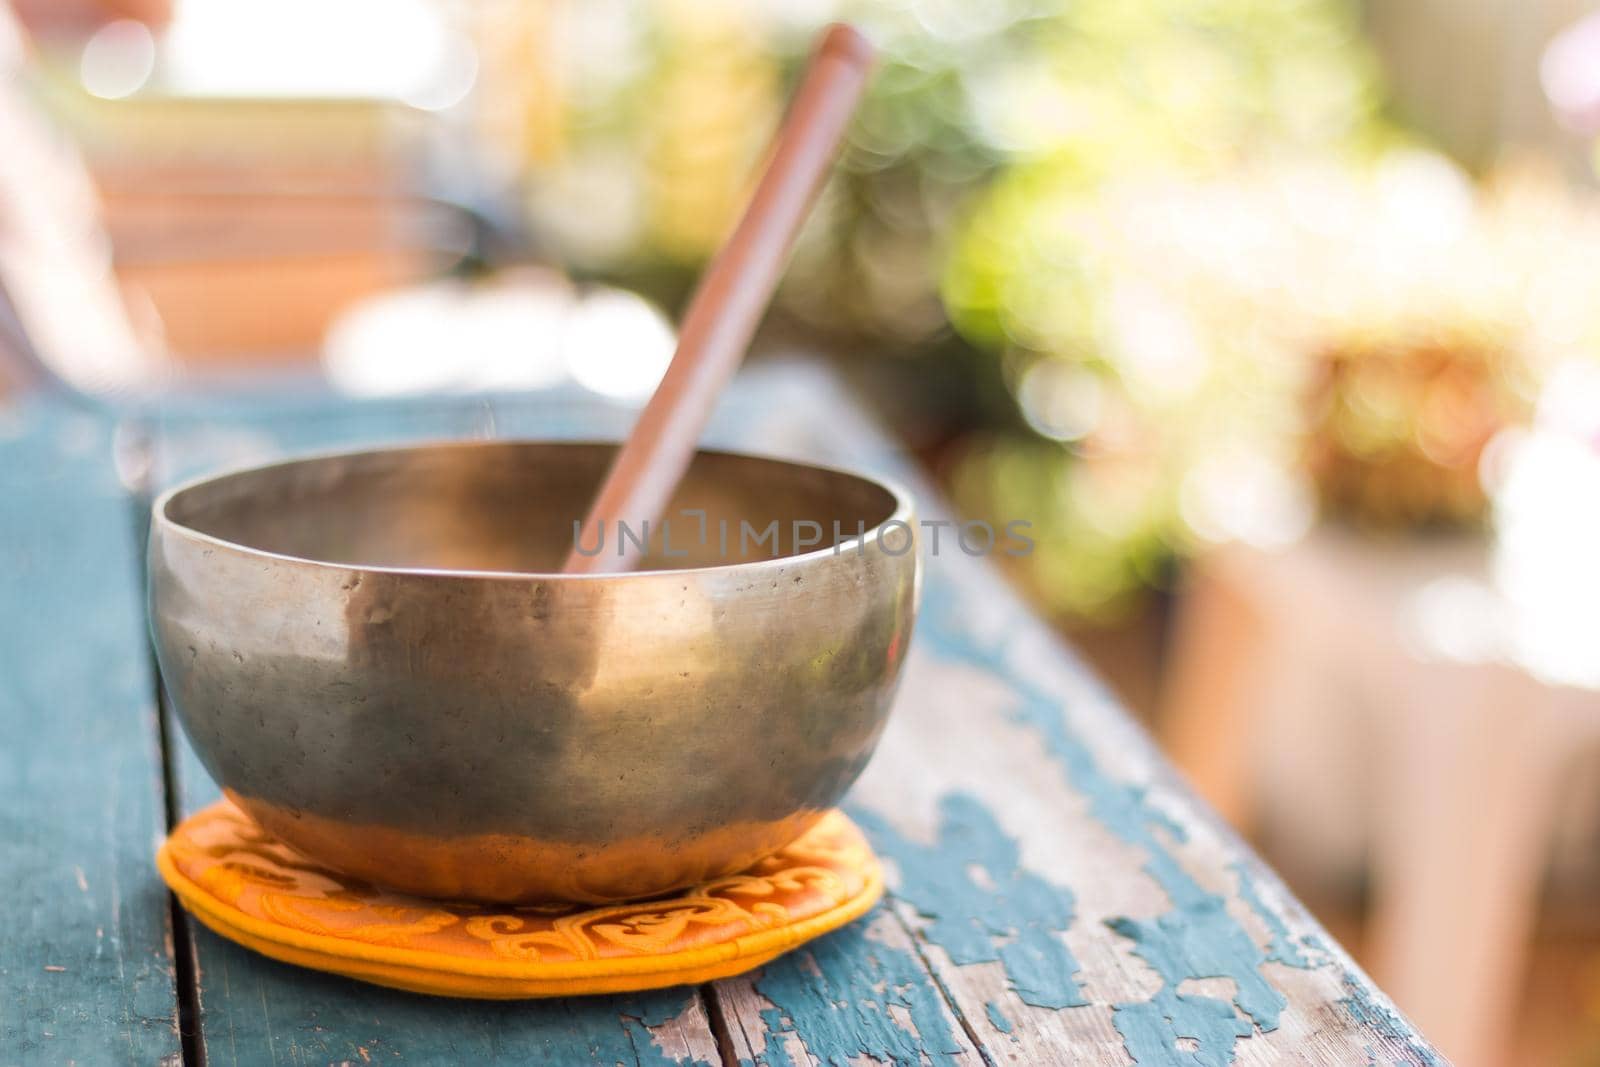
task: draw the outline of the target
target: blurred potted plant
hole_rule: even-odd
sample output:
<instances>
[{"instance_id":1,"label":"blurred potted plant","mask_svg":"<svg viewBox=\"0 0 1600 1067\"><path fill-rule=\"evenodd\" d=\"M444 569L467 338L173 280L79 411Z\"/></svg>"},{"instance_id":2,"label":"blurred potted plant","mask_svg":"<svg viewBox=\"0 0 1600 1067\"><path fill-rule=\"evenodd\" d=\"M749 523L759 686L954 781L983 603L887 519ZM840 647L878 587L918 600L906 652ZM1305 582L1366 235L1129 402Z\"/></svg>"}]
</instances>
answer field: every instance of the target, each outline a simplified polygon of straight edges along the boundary
<instances>
[{"instance_id":1,"label":"blurred potted plant","mask_svg":"<svg viewBox=\"0 0 1600 1067\"><path fill-rule=\"evenodd\" d=\"M1217 541L1288 542L1318 516L1393 530L1475 527L1486 511L1477 468L1496 431L1523 418L1545 367L1594 343L1600 324L1589 297L1597 278L1585 254L1600 234L1597 209L1553 179L1509 175L1481 190L1441 157L1410 150L1389 152L1371 162L1261 162L1211 180L1177 178L1110 185L1088 198L1074 192L993 205L997 218L976 220L974 240L1027 234L963 264L962 291L987 293L988 303L970 302L977 330L998 330L1033 435L991 435L973 443L956 482L970 507L1006 511L1042 499L1046 537L1058 548L1034 561L1037 583L1069 612L1112 612L1163 572L1163 564ZM1018 477L1023 465L1054 473Z\"/></svg>"}]
</instances>

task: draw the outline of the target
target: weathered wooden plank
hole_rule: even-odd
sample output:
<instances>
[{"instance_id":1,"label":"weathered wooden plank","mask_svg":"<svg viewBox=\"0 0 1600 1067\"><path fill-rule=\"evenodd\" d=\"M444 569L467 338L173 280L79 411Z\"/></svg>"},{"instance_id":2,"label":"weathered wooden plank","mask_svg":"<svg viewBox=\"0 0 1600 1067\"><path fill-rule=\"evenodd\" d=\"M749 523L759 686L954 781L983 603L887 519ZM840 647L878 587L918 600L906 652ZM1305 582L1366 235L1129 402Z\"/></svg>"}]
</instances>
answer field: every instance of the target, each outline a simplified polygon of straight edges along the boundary
<instances>
[{"instance_id":1,"label":"weathered wooden plank","mask_svg":"<svg viewBox=\"0 0 1600 1067\"><path fill-rule=\"evenodd\" d=\"M201 928L194 945L199 962L201 1031L207 1064L268 1065L399 1063L520 1064L714 1064L720 1061L701 1000L695 989L685 988L626 997L565 998L552 1000L499 1002L451 1000L392 991L267 960Z\"/></svg>"},{"instance_id":2,"label":"weathered wooden plank","mask_svg":"<svg viewBox=\"0 0 1600 1067\"><path fill-rule=\"evenodd\" d=\"M737 1062L802 1067L812 1062L839 1067L867 1060L889 1063L982 1064L982 1057L930 974L901 920L882 906L860 922L782 957L756 972L716 983L716 1003L727 1023Z\"/></svg>"},{"instance_id":3,"label":"weathered wooden plank","mask_svg":"<svg viewBox=\"0 0 1600 1067\"><path fill-rule=\"evenodd\" d=\"M851 809L892 867L893 909L913 929L960 1015L993 1063L1434 1063L1439 1057L1258 861L1177 782L1144 736L1049 630L1033 618L989 565L947 548L929 563L922 614L900 701L876 758L851 795ZM808 405L775 405L752 441L777 442L784 453L871 469L913 484L927 518L938 497L825 380L789 385ZM811 412L829 412L824 429Z\"/></svg>"},{"instance_id":4,"label":"weathered wooden plank","mask_svg":"<svg viewBox=\"0 0 1600 1067\"><path fill-rule=\"evenodd\" d=\"M634 995L500 1003L447 1000L392 991L269 961L186 920L194 934L201 1039L208 1064L377 1063L381 1062L664 1064L721 1062L701 993L689 987ZM269 404L258 400L217 418L205 404L193 409L174 404L149 422L155 480L158 486L220 466L266 461L286 453L406 440L483 435L493 431L494 409L478 401L420 401L361 406L292 399ZM172 733L180 812L189 813L216 799L218 791L175 724ZM562 402L547 401L552 422L564 410L577 427L586 422Z\"/></svg>"},{"instance_id":5,"label":"weathered wooden plank","mask_svg":"<svg viewBox=\"0 0 1600 1067\"><path fill-rule=\"evenodd\" d=\"M132 513L113 466L109 422L66 407L41 403L0 410L0 681L0 847L3 857L5 915L0 940L0 1063L173 1063L179 1056L172 960L167 945L168 900L151 867L152 850L164 828L159 747L142 594L130 531Z\"/></svg>"}]
</instances>

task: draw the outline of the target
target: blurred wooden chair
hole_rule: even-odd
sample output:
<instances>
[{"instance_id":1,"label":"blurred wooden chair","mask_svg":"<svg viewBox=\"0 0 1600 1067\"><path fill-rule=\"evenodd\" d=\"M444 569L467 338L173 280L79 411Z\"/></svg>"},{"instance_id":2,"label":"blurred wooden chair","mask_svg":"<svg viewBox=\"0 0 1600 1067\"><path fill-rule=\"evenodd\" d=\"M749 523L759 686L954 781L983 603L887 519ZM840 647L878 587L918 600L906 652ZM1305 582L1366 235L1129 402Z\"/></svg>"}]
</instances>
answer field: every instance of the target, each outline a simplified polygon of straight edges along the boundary
<instances>
[{"instance_id":1,"label":"blurred wooden chair","mask_svg":"<svg viewBox=\"0 0 1600 1067\"><path fill-rule=\"evenodd\" d=\"M1543 681L1509 647L1503 627L1508 613L1489 588L1486 549L1479 541L1381 540L1324 529L1282 552L1227 547L1198 564L1181 605L1163 714L1163 738L1174 759L1234 825L1247 828L1257 815L1258 753L1251 742L1272 710L1260 702L1267 674L1291 674L1305 698L1346 705L1345 729L1365 734L1353 743L1367 755L1365 804L1334 817L1367 820L1374 891L1369 936L1375 977L1432 1040L1463 1067L1501 1063L1521 988L1563 782L1580 752L1600 742L1600 693Z\"/></svg>"}]
</instances>

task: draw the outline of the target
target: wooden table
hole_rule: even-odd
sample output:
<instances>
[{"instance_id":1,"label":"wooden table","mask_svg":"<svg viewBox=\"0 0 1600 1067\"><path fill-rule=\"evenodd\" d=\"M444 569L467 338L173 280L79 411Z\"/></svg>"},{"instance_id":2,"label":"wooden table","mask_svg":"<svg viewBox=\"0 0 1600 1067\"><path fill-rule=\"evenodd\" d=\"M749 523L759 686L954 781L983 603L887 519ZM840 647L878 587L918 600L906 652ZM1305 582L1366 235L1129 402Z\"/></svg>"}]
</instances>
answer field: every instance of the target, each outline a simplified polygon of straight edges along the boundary
<instances>
[{"instance_id":1,"label":"wooden table","mask_svg":"<svg viewBox=\"0 0 1600 1067\"><path fill-rule=\"evenodd\" d=\"M161 709L145 627L140 560L147 499L157 487L207 468L340 444L478 435L613 436L626 428L628 413L570 393L484 399L360 402L256 393L249 396L174 399L121 419L43 401L0 411L0 833L5 875L0 943L0 1064L657 1063L855 1063L1424 1064L1440 1058L1256 859L1192 798L1117 704L984 563L946 549L929 563L918 635L892 725L847 805L888 863L891 896L865 919L748 975L705 986L623 996L503 1003L448 1001L395 992L268 961L213 935L176 910L153 870L152 851L167 826L215 797L215 789ZM796 364L752 369L720 410L713 441L853 465L897 477L918 493L926 518L939 515L936 497L824 371Z\"/></svg>"}]
</instances>

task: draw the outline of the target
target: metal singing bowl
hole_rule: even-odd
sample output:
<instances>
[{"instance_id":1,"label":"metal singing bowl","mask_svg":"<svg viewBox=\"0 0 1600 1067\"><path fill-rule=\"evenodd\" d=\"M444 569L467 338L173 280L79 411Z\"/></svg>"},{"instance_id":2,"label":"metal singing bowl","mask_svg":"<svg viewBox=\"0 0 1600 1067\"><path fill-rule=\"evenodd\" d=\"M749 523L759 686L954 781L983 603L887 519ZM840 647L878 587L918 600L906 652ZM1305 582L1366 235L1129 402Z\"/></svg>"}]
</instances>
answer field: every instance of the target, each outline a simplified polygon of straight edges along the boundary
<instances>
[{"instance_id":1,"label":"metal singing bowl","mask_svg":"<svg viewBox=\"0 0 1600 1067\"><path fill-rule=\"evenodd\" d=\"M667 514L669 543L662 546L659 522L641 571L567 576L556 572L615 450L611 445L482 441L321 456L225 474L171 490L155 503L150 542L150 616L162 674L188 738L224 791L267 830L313 859L352 876L419 895L500 902L601 901L647 896L740 870L791 841L839 799L867 762L884 726L913 625L919 579L911 503L902 492L849 473L749 456L698 452ZM819 525L822 545L793 552L796 519ZM756 542L775 519L779 537Z\"/></svg>"}]
</instances>

